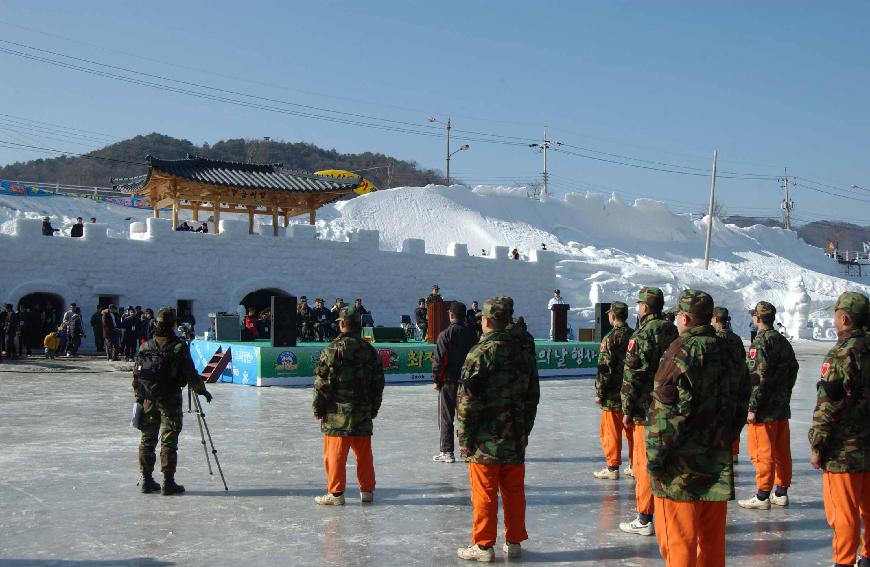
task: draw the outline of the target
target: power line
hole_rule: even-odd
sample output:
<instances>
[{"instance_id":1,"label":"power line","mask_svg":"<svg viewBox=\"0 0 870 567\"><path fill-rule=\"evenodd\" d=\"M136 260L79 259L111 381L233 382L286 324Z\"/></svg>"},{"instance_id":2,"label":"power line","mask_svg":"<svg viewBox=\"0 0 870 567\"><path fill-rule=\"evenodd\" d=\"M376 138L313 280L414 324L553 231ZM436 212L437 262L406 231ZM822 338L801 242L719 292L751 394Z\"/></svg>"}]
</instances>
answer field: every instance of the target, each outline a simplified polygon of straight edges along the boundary
<instances>
[{"instance_id":1,"label":"power line","mask_svg":"<svg viewBox=\"0 0 870 567\"><path fill-rule=\"evenodd\" d=\"M106 157L67 151L33 145L17 143L6 140L0 140L0 144L6 145L6 147L21 148L51 152L64 155L70 155L87 159L92 159L96 160L135 165L147 166L148 164L144 162L136 162Z\"/></svg>"}]
</instances>

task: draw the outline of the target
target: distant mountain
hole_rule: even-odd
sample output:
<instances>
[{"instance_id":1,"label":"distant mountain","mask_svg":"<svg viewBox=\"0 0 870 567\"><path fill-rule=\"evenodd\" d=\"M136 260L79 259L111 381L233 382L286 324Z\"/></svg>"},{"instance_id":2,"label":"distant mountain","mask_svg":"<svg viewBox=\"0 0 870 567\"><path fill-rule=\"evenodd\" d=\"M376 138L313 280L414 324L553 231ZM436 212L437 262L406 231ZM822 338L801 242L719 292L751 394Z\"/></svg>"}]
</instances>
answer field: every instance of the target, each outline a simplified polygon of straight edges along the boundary
<instances>
[{"instance_id":1,"label":"distant mountain","mask_svg":"<svg viewBox=\"0 0 870 567\"><path fill-rule=\"evenodd\" d=\"M797 227L796 231L799 237L809 244L823 248L827 248L829 242L833 242L838 249L848 251L863 251L863 243L870 242L870 226L863 226L841 222L824 220L813 222ZM746 227L760 224L765 226L782 227L782 221L778 219L737 216L730 216L725 218L726 223L742 227Z\"/></svg>"},{"instance_id":2,"label":"distant mountain","mask_svg":"<svg viewBox=\"0 0 870 567\"><path fill-rule=\"evenodd\" d=\"M327 169L341 169L359 172L379 188L402 186L422 186L440 181L443 177L438 171L421 169L414 161L399 160L379 153L346 154L320 148L311 144L261 140L233 139L197 146L188 141L156 133L131 138L89 153L86 157L61 157L19 162L0 168L0 179L28 181L51 182L92 186L108 186L112 177L129 177L147 172L144 159L148 154L164 159L183 159L189 154L221 160L261 163L281 163L288 168L312 172Z\"/></svg>"}]
</instances>

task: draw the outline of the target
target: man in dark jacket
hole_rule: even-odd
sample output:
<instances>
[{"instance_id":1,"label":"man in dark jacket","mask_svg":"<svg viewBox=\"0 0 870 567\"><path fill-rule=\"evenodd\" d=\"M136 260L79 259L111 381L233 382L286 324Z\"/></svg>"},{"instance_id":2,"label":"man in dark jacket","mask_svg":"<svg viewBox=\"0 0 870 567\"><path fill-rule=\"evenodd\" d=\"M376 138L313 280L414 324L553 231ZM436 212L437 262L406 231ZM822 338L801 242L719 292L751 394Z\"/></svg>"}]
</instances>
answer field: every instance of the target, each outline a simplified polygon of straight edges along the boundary
<instances>
[{"instance_id":1,"label":"man in dark jacket","mask_svg":"<svg viewBox=\"0 0 870 567\"><path fill-rule=\"evenodd\" d=\"M440 437L440 453L432 458L434 462L455 463L454 450L454 422L458 384L463 364L468 353L478 340L476 332L465 324L466 318L466 306L460 302L453 302L448 309L450 323L449 327L440 333L437 339L433 359L433 380L435 389L439 391L438 418Z\"/></svg>"},{"instance_id":2,"label":"man in dark jacket","mask_svg":"<svg viewBox=\"0 0 870 567\"><path fill-rule=\"evenodd\" d=\"M427 329L427 320L428 316L425 299L419 298L418 305L414 312L415 320L415 324L421 338L425 336Z\"/></svg>"},{"instance_id":3,"label":"man in dark jacket","mask_svg":"<svg viewBox=\"0 0 870 567\"><path fill-rule=\"evenodd\" d=\"M102 311L102 327L106 350L107 360L119 360L119 345L118 336L120 327L120 323L116 306L112 304L106 309Z\"/></svg>"},{"instance_id":4,"label":"man in dark jacket","mask_svg":"<svg viewBox=\"0 0 870 567\"><path fill-rule=\"evenodd\" d=\"M82 217L77 217L76 223L71 227L70 236L74 238L78 238L83 236L83 230L84 226Z\"/></svg>"},{"instance_id":5,"label":"man in dark jacket","mask_svg":"<svg viewBox=\"0 0 870 567\"><path fill-rule=\"evenodd\" d=\"M59 232L59 229L53 228L49 217L44 217L42 227L42 234L45 236L53 236L54 232Z\"/></svg>"},{"instance_id":6,"label":"man in dark jacket","mask_svg":"<svg viewBox=\"0 0 870 567\"><path fill-rule=\"evenodd\" d=\"M14 311L12 304L6 304L5 307L4 332L5 336L4 350L5 349L7 358L12 359L17 358L17 353L15 339L18 327L18 317Z\"/></svg>"},{"instance_id":7,"label":"man in dark jacket","mask_svg":"<svg viewBox=\"0 0 870 567\"><path fill-rule=\"evenodd\" d=\"M127 313L122 319L122 344L125 361L132 361L135 357L138 346L138 341L140 333L140 318L136 315L134 307L130 306L127 311Z\"/></svg>"},{"instance_id":8,"label":"man in dark jacket","mask_svg":"<svg viewBox=\"0 0 870 567\"><path fill-rule=\"evenodd\" d=\"M91 325L95 343L95 347L98 352L104 352L104 341L102 325L102 319L101 312L98 305L98 308L90 318L90 324Z\"/></svg>"}]
</instances>

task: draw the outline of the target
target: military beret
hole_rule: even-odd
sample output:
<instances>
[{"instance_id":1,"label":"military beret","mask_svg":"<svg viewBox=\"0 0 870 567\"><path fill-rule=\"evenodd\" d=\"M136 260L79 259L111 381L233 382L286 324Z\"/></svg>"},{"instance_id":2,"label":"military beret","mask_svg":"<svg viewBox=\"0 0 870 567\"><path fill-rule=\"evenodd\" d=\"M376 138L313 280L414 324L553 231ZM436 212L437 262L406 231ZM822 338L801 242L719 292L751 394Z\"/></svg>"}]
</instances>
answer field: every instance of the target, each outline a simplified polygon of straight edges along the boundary
<instances>
[{"instance_id":1,"label":"military beret","mask_svg":"<svg viewBox=\"0 0 870 567\"><path fill-rule=\"evenodd\" d=\"M708 293L701 291L688 289L681 292L677 305L678 312L683 312L688 313L694 316L712 316L714 305L712 297Z\"/></svg>"},{"instance_id":2,"label":"military beret","mask_svg":"<svg viewBox=\"0 0 870 567\"><path fill-rule=\"evenodd\" d=\"M481 314L483 318L490 318L504 321L510 318L511 314L511 309L508 305L507 298L503 296L487 299L484 304Z\"/></svg>"},{"instance_id":3,"label":"military beret","mask_svg":"<svg viewBox=\"0 0 870 567\"><path fill-rule=\"evenodd\" d=\"M615 301L610 304L609 312L611 312L622 319L628 318L628 306L623 302Z\"/></svg>"},{"instance_id":4,"label":"military beret","mask_svg":"<svg viewBox=\"0 0 870 567\"><path fill-rule=\"evenodd\" d=\"M749 314L759 316L759 317L767 315L771 316L775 316L776 312L776 308L769 302L762 301L758 302L754 309L749 310Z\"/></svg>"},{"instance_id":5,"label":"military beret","mask_svg":"<svg viewBox=\"0 0 870 567\"><path fill-rule=\"evenodd\" d=\"M856 292L845 292L839 295L837 302L826 309L832 311L842 310L847 312L853 317L857 318L861 321L866 321L870 313L870 304L866 295Z\"/></svg>"},{"instance_id":6,"label":"military beret","mask_svg":"<svg viewBox=\"0 0 870 567\"><path fill-rule=\"evenodd\" d=\"M340 310L338 315L337 320L344 321L349 321L359 323L360 321L360 315L357 309L351 306L349 307L344 307Z\"/></svg>"},{"instance_id":7,"label":"military beret","mask_svg":"<svg viewBox=\"0 0 870 567\"><path fill-rule=\"evenodd\" d=\"M638 295L637 303L644 303L654 310L661 310L664 305L664 297L661 289L654 287L642 287Z\"/></svg>"},{"instance_id":8,"label":"military beret","mask_svg":"<svg viewBox=\"0 0 870 567\"><path fill-rule=\"evenodd\" d=\"M155 317L156 321L161 322L168 324L173 324L176 320L176 314L175 309L167 306L160 308L157 313Z\"/></svg>"}]
</instances>

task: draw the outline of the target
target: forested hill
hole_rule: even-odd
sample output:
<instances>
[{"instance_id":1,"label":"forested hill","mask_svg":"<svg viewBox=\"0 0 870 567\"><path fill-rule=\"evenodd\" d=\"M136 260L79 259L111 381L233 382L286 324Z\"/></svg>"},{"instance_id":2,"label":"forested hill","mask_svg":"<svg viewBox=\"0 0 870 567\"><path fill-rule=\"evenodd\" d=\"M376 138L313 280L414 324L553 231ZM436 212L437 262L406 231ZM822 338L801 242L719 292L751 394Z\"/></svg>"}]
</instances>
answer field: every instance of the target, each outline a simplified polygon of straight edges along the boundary
<instances>
[{"instance_id":1,"label":"forested hill","mask_svg":"<svg viewBox=\"0 0 870 567\"><path fill-rule=\"evenodd\" d=\"M294 143L279 141L233 139L197 146L191 142L156 133L152 133L125 140L87 154L88 157L61 157L19 162L0 168L0 179L11 180L49 182L94 186L109 186L111 177L129 177L147 172L145 157L149 154L162 159L183 159L189 154L216 159L260 163L283 163L285 167L311 172L327 169L359 171L379 188L402 186L422 186L443 180L440 172L419 168L415 162L400 160L378 153L344 154L305 143Z\"/></svg>"}]
</instances>

